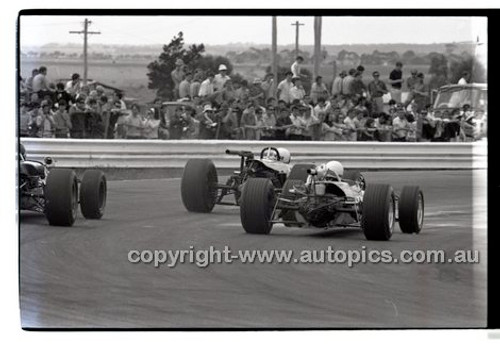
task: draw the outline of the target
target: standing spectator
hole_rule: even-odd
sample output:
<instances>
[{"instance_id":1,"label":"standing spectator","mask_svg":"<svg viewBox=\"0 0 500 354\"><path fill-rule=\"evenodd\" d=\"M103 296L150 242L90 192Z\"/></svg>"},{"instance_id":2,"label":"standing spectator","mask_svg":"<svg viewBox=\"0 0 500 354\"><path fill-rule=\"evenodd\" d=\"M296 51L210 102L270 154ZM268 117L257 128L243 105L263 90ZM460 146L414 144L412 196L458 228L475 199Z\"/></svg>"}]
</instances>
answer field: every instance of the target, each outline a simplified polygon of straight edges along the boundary
<instances>
[{"instance_id":1,"label":"standing spectator","mask_svg":"<svg viewBox=\"0 0 500 354\"><path fill-rule=\"evenodd\" d=\"M169 131L170 140L171 139L182 139L183 129L189 125L184 116L183 115L184 112L182 107L179 106L175 108L175 110L174 115L170 118Z\"/></svg>"},{"instance_id":2,"label":"standing spectator","mask_svg":"<svg viewBox=\"0 0 500 354\"><path fill-rule=\"evenodd\" d=\"M290 104L292 100L290 96L290 90L293 86L292 80L293 76L293 72L287 72L284 80L280 82L277 88L277 92L278 100L283 100L286 104Z\"/></svg>"},{"instance_id":3,"label":"standing spectator","mask_svg":"<svg viewBox=\"0 0 500 354\"><path fill-rule=\"evenodd\" d=\"M55 138L55 131L56 125L51 111L52 103L48 101L43 101L41 104L41 112L36 123L38 127L38 137L47 138Z\"/></svg>"},{"instance_id":4,"label":"standing spectator","mask_svg":"<svg viewBox=\"0 0 500 354\"><path fill-rule=\"evenodd\" d=\"M367 89L362 79L362 73L358 71L357 71L354 76L354 80L351 85L351 94L352 94L354 98L358 99L367 96L366 91L367 93Z\"/></svg>"},{"instance_id":5,"label":"standing spectator","mask_svg":"<svg viewBox=\"0 0 500 354\"><path fill-rule=\"evenodd\" d=\"M307 128L300 107L301 106L295 105L292 108L290 118L292 125L289 129L289 134L288 136L290 140L305 140L306 138L304 132Z\"/></svg>"},{"instance_id":6,"label":"standing spectator","mask_svg":"<svg viewBox=\"0 0 500 354\"><path fill-rule=\"evenodd\" d=\"M375 130L376 132L375 124L375 120L372 118L367 118L362 129L360 131L359 137L358 141L374 141L375 139Z\"/></svg>"},{"instance_id":7,"label":"standing spectator","mask_svg":"<svg viewBox=\"0 0 500 354\"><path fill-rule=\"evenodd\" d=\"M342 70L339 75L339 76L335 78L332 84L332 96L339 95L341 95L343 91L344 81L345 77L347 76L347 72L344 70Z\"/></svg>"},{"instance_id":8,"label":"standing spectator","mask_svg":"<svg viewBox=\"0 0 500 354\"><path fill-rule=\"evenodd\" d=\"M64 100L67 104L72 101L73 97L67 92L65 91L65 87L63 83L61 82L60 82L56 84L56 90L54 94L55 101L58 103L62 100ZM68 108L70 107L65 107Z\"/></svg>"},{"instance_id":9,"label":"standing spectator","mask_svg":"<svg viewBox=\"0 0 500 354\"><path fill-rule=\"evenodd\" d=\"M274 87L273 74L268 72L265 76L264 80L261 84L261 87L264 93L264 97L266 101L271 98L274 98L274 94L273 85Z\"/></svg>"},{"instance_id":10,"label":"standing spectator","mask_svg":"<svg viewBox=\"0 0 500 354\"><path fill-rule=\"evenodd\" d=\"M30 77L26 79L25 85L26 93L26 100L30 101L29 100L33 92L33 81L37 74L38 75L39 74L39 70L37 69L33 69Z\"/></svg>"},{"instance_id":11,"label":"standing spectator","mask_svg":"<svg viewBox=\"0 0 500 354\"><path fill-rule=\"evenodd\" d=\"M392 124L393 128L392 137L392 141L401 142L406 142L407 140L408 131L410 130L410 125L406 117L406 113L403 108L399 108L397 112L397 116L393 119Z\"/></svg>"},{"instance_id":12,"label":"standing spectator","mask_svg":"<svg viewBox=\"0 0 500 354\"><path fill-rule=\"evenodd\" d=\"M303 115L303 119L305 124L305 128L303 132L304 140L313 140L317 141L320 140L321 132L321 121L311 113L314 111L307 106L303 108L304 111Z\"/></svg>"},{"instance_id":13,"label":"standing spectator","mask_svg":"<svg viewBox=\"0 0 500 354\"><path fill-rule=\"evenodd\" d=\"M235 99L241 102L248 100L249 94L248 84L247 80L242 80L241 83L237 82L235 82L233 86L235 93Z\"/></svg>"},{"instance_id":14,"label":"standing spectator","mask_svg":"<svg viewBox=\"0 0 500 354\"><path fill-rule=\"evenodd\" d=\"M329 104L326 103L324 98L320 97L317 101L317 103L313 110L313 114L317 117L319 117L319 114L322 113L326 116L330 108Z\"/></svg>"},{"instance_id":15,"label":"standing spectator","mask_svg":"<svg viewBox=\"0 0 500 354\"><path fill-rule=\"evenodd\" d=\"M179 98L179 87L180 83L184 80L185 75L184 70L184 64L183 60L179 58L175 62L175 68L171 73L171 77L174 83L173 94L174 92L174 98L175 100Z\"/></svg>"},{"instance_id":16,"label":"standing spectator","mask_svg":"<svg viewBox=\"0 0 500 354\"><path fill-rule=\"evenodd\" d=\"M306 78L306 75L302 75L301 72L301 64L302 64L304 60L302 56L297 56L295 61L291 66L291 71L293 75L293 78Z\"/></svg>"},{"instance_id":17,"label":"standing spectator","mask_svg":"<svg viewBox=\"0 0 500 354\"><path fill-rule=\"evenodd\" d=\"M36 102L32 102L31 105L30 116L28 122L28 128L29 136L32 137L39 137L39 131L40 129L37 123L37 122L41 121L40 112L40 105Z\"/></svg>"},{"instance_id":18,"label":"standing spectator","mask_svg":"<svg viewBox=\"0 0 500 354\"><path fill-rule=\"evenodd\" d=\"M137 103L133 103L131 107L131 113L125 117L124 122L127 128L126 131L126 139L133 139L137 140L142 138L143 131L145 124L144 119L140 113L140 109Z\"/></svg>"},{"instance_id":19,"label":"standing spectator","mask_svg":"<svg viewBox=\"0 0 500 354\"><path fill-rule=\"evenodd\" d=\"M158 129L160 121L160 120L156 118L154 108L150 108L147 112L146 117L144 124L143 131L143 138L148 139L158 139Z\"/></svg>"},{"instance_id":20,"label":"standing spectator","mask_svg":"<svg viewBox=\"0 0 500 354\"><path fill-rule=\"evenodd\" d=\"M260 78L255 78L251 87L250 85L249 92L249 98L251 101L255 101L257 99L263 99L265 94L261 86L262 82Z\"/></svg>"},{"instance_id":21,"label":"standing spectator","mask_svg":"<svg viewBox=\"0 0 500 354\"><path fill-rule=\"evenodd\" d=\"M260 134L260 140L275 140L275 128L277 121L275 113L275 108L272 106L268 106L266 111L263 115L262 120L262 128Z\"/></svg>"},{"instance_id":22,"label":"standing spectator","mask_svg":"<svg viewBox=\"0 0 500 354\"><path fill-rule=\"evenodd\" d=\"M405 117L409 124L409 127L407 135L407 140L405 141L412 142L416 142L417 140L417 121L412 113L406 113Z\"/></svg>"},{"instance_id":23,"label":"standing spectator","mask_svg":"<svg viewBox=\"0 0 500 354\"><path fill-rule=\"evenodd\" d=\"M257 121L256 110L253 104L250 104L247 108L243 113L241 120L241 125L243 129L244 133L244 138L247 140L256 140L257 136L258 123Z\"/></svg>"},{"instance_id":24,"label":"standing spectator","mask_svg":"<svg viewBox=\"0 0 500 354\"><path fill-rule=\"evenodd\" d=\"M191 100L194 100L194 96L195 97L199 96L199 93L201 82L202 73L198 72L195 72L193 79L190 85L190 96Z\"/></svg>"},{"instance_id":25,"label":"standing spectator","mask_svg":"<svg viewBox=\"0 0 500 354\"><path fill-rule=\"evenodd\" d=\"M305 91L302 85L302 82L300 78L295 78L292 80L293 84L292 88L290 90L290 97L291 101L297 100L301 101L303 100L305 95Z\"/></svg>"},{"instance_id":26,"label":"standing spectator","mask_svg":"<svg viewBox=\"0 0 500 354\"><path fill-rule=\"evenodd\" d=\"M37 93L38 99L43 99L46 95L50 96L52 95L52 91L49 86L49 83L47 77L47 69L44 65L39 68L39 72L33 79L33 93Z\"/></svg>"},{"instance_id":27,"label":"standing spectator","mask_svg":"<svg viewBox=\"0 0 500 354\"><path fill-rule=\"evenodd\" d=\"M213 83L214 79L214 75L212 72L208 72L207 75L207 79L202 82L200 86L199 92L199 96L203 99L210 100L212 100L214 96L214 85Z\"/></svg>"},{"instance_id":28,"label":"standing spectator","mask_svg":"<svg viewBox=\"0 0 500 354\"><path fill-rule=\"evenodd\" d=\"M85 100L83 97L79 97L74 105L70 107L69 112L70 120L71 124L70 133L70 137L76 139L81 139L85 137L84 134L86 123Z\"/></svg>"},{"instance_id":29,"label":"standing spectator","mask_svg":"<svg viewBox=\"0 0 500 354\"><path fill-rule=\"evenodd\" d=\"M168 110L168 106L165 105L160 107L160 111L159 120L160 120L158 130L158 138L162 140L166 140L169 139L169 118L167 114Z\"/></svg>"},{"instance_id":30,"label":"standing spectator","mask_svg":"<svg viewBox=\"0 0 500 354\"><path fill-rule=\"evenodd\" d=\"M462 74L462 75L458 82L459 85L463 85L468 84L471 78L470 72L466 71L465 70Z\"/></svg>"},{"instance_id":31,"label":"standing spectator","mask_svg":"<svg viewBox=\"0 0 500 354\"><path fill-rule=\"evenodd\" d=\"M236 101L234 100L229 102L229 106L221 122L221 139L241 139L242 134L241 133L238 121L236 105Z\"/></svg>"},{"instance_id":32,"label":"standing spectator","mask_svg":"<svg viewBox=\"0 0 500 354\"><path fill-rule=\"evenodd\" d=\"M287 139L288 133L287 135L287 131L292 125L290 118L290 112L285 103L282 99L278 103L278 107L276 108L276 112L277 116L276 120L275 138L278 140L283 140Z\"/></svg>"},{"instance_id":33,"label":"standing spectator","mask_svg":"<svg viewBox=\"0 0 500 354\"><path fill-rule=\"evenodd\" d=\"M126 110L127 108L125 103L123 99L123 95L121 92L117 91L116 90L113 94L113 100L116 102L115 107L119 107L119 108L122 112Z\"/></svg>"},{"instance_id":34,"label":"standing spectator","mask_svg":"<svg viewBox=\"0 0 500 354\"><path fill-rule=\"evenodd\" d=\"M344 135L346 141L356 141L357 139L356 122L355 124L357 112L354 108L351 108L348 112L346 117L343 122L345 126Z\"/></svg>"},{"instance_id":35,"label":"standing spectator","mask_svg":"<svg viewBox=\"0 0 500 354\"><path fill-rule=\"evenodd\" d=\"M218 123L214 121L214 113L212 107L209 105L205 105L202 113L199 119L199 139L214 139Z\"/></svg>"},{"instance_id":36,"label":"standing spectator","mask_svg":"<svg viewBox=\"0 0 500 354\"><path fill-rule=\"evenodd\" d=\"M219 73L214 77L213 83L214 87L214 91L222 91L226 82L231 79L230 78L227 74L227 68L224 64L220 64L218 69Z\"/></svg>"},{"instance_id":37,"label":"standing spectator","mask_svg":"<svg viewBox=\"0 0 500 354\"><path fill-rule=\"evenodd\" d=\"M20 137L29 137L29 129L30 119L29 104L28 104L24 102L21 104L20 115L19 127L20 133Z\"/></svg>"},{"instance_id":38,"label":"standing spectator","mask_svg":"<svg viewBox=\"0 0 500 354\"><path fill-rule=\"evenodd\" d=\"M417 76L417 80L414 85L413 90L413 97L415 105L415 110L418 111L422 109L426 106L428 99L429 95L428 90L425 85L424 82L424 74L420 72Z\"/></svg>"},{"instance_id":39,"label":"standing spectator","mask_svg":"<svg viewBox=\"0 0 500 354\"><path fill-rule=\"evenodd\" d=\"M375 120L375 128L377 129L374 135L376 140L380 141L381 142L390 142L391 140L391 134L392 129L391 124L390 117L387 113L383 112L379 114L379 115Z\"/></svg>"},{"instance_id":40,"label":"standing spectator","mask_svg":"<svg viewBox=\"0 0 500 354\"><path fill-rule=\"evenodd\" d=\"M414 69L412 69L411 71L411 75L408 79L407 77L406 83L408 91L408 96L405 102L404 103L405 106L408 106L413 99L414 97L414 89L415 85L418 81L418 70Z\"/></svg>"},{"instance_id":41,"label":"standing spectator","mask_svg":"<svg viewBox=\"0 0 500 354\"><path fill-rule=\"evenodd\" d=\"M54 115L55 127L55 138L69 138L71 128L72 128L71 122L69 114L67 110L67 102L62 99L58 102L58 109Z\"/></svg>"},{"instance_id":42,"label":"standing spectator","mask_svg":"<svg viewBox=\"0 0 500 354\"><path fill-rule=\"evenodd\" d=\"M336 107L331 114L328 115L322 125L322 141L341 141L345 140L343 134L343 130L347 127L343 123L344 118L341 113L340 108Z\"/></svg>"},{"instance_id":43,"label":"standing spectator","mask_svg":"<svg viewBox=\"0 0 500 354\"><path fill-rule=\"evenodd\" d=\"M389 82L391 85L391 96L397 103L401 103L402 88L402 84L404 81L403 77L402 79L403 71L402 73L403 64L400 62L396 62L395 68L392 70L389 76Z\"/></svg>"},{"instance_id":44,"label":"standing spectator","mask_svg":"<svg viewBox=\"0 0 500 354\"><path fill-rule=\"evenodd\" d=\"M97 101L95 98L91 98L88 102L87 114L87 118L86 123L87 121L86 131L87 129L86 137L92 139L104 139L104 126Z\"/></svg>"},{"instance_id":45,"label":"standing spectator","mask_svg":"<svg viewBox=\"0 0 500 354\"><path fill-rule=\"evenodd\" d=\"M65 88L66 92L67 92L75 98L76 96L80 91L82 86L82 82L81 81L80 76L78 73L74 73L72 76L71 80L70 80L66 83Z\"/></svg>"},{"instance_id":46,"label":"standing spectator","mask_svg":"<svg viewBox=\"0 0 500 354\"><path fill-rule=\"evenodd\" d=\"M104 129L104 138L108 138L108 134L110 123L111 108L106 95L102 95L99 99L98 104L98 110L101 116L102 121Z\"/></svg>"},{"instance_id":47,"label":"standing spectator","mask_svg":"<svg viewBox=\"0 0 500 354\"><path fill-rule=\"evenodd\" d=\"M353 94L353 82L355 81L355 77L357 72L355 68L349 70L349 75L344 78L342 82L342 89L341 94L346 97L350 98Z\"/></svg>"},{"instance_id":48,"label":"standing spectator","mask_svg":"<svg viewBox=\"0 0 500 354\"><path fill-rule=\"evenodd\" d=\"M322 82L322 78L321 76L317 76L315 82L312 84L311 89L310 96L314 105L316 105L318 101L319 97L320 98L326 99L328 96L328 90L326 86L327 85Z\"/></svg>"},{"instance_id":49,"label":"standing spectator","mask_svg":"<svg viewBox=\"0 0 500 354\"><path fill-rule=\"evenodd\" d=\"M179 98L182 99L190 99L190 90L192 77L192 73L191 72L187 72L184 79L179 85Z\"/></svg>"},{"instance_id":50,"label":"standing spectator","mask_svg":"<svg viewBox=\"0 0 500 354\"><path fill-rule=\"evenodd\" d=\"M388 92L387 88L384 82L379 79L380 75L378 71L374 71L372 75L373 75L373 80L368 85L368 91L370 95L372 103L372 112L377 113L383 112L383 95Z\"/></svg>"}]
</instances>

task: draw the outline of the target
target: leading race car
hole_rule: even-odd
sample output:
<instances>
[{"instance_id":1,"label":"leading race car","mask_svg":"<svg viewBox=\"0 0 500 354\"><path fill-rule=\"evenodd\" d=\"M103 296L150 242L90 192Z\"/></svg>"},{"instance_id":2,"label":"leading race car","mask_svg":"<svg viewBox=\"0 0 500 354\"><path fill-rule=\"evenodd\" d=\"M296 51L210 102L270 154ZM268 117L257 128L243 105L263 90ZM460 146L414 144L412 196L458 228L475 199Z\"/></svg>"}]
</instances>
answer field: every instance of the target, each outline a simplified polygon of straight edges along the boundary
<instances>
[{"instance_id":1,"label":"leading race car","mask_svg":"<svg viewBox=\"0 0 500 354\"><path fill-rule=\"evenodd\" d=\"M216 204L227 205L239 205L243 185L251 178L257 178L266 179L275 190L280 190L290 174L296 178L307 175L304 166L292 169L290 166L291 154L286 148L265 147L260 153L257 159L251 151L239 151L225 150L226 154L240 156L240 167L228 179L225 183L219 183L217 171L213 162L209 159L190 159L185 166L181 183L181 194L183 203L187 210L193 212L210 213ZM226 196L233 196L235 201L228 201Z\"/></svg>"},{"instance_id":2,"label":"leading race car","mask_svg":"<svg viewBox=\"0 0 500 354\"><path fill-rule=\"evenodd\" d=\"M54 168L54 162L50 157L46 157L43 162L27 160L25 147L21 144L20 148L19 183L19 196L20 210L29 210L45 214L50 225L61 226L72 226L76 219L78 204L84 217L88 219L101 219L104 214L106 202L107 190L106 178L102 171L96 170L88 170L84 172L81 180L77 179L76 173L72 169Z\"/></svg>"},{"instance_id":3,"label":"leading race car","mask_svg":"<svg viewBox=\"0 0 500 354\"><path fill-rule=\"evenodd\" d=\"M398 221L403 233L419 233L423 227L424 215L424 195L418 186L404 186L398 195L389 184L367 184L363 175L358 171L344 171L343 166L336 160L308 169L308 177L301 179L288 179L280 192L267 180L260 178L249 179L242 190L240 212L241 223L246 233L261 234L269 234L274 224L281 223L289 227L314 227L318 228L351 227L361 228L368 240L389 240L392 236L395 222Z\"/></svg>"}]
</instances>

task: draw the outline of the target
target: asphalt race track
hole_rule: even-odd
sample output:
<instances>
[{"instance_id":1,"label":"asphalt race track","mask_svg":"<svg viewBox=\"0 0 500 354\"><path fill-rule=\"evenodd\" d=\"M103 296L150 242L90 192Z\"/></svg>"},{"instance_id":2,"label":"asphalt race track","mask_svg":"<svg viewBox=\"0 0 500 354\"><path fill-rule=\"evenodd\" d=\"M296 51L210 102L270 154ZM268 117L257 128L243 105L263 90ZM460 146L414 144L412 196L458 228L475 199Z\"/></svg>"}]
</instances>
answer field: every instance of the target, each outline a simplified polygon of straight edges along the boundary
<instances>
[{"instance_id":1,"label":"asphalt race track","mask_svg":"<svg viewBox=\"0 0 500 354\"><path fill-rule=\"evenodd\" d=\"M437 171L369 172L365 174L368 182L391 183L397 191L405 184L419 184L424 191L426 204L424 229L420 235L403 235L398 228L389 242L368 242L360 230L349 229L329 230L275 227L271 235L245 234L239 222L239 211L236 207L216 206L212 214L195 214L186 212L180 200L180 178L108 182L108 199L106 213L102 220L84 220L81 214L72 228L50 227L43 215L27 212L20 214L20 298L22 325L26 328L336 328L367 328L486 327L486 171ZM331 246L337 250L391 250L395 255L402 250L445 250L449 255L458 250L479 250L479 264L358 264L350 268L343 264L241 264L212 264L204 269L188 263L171 268L163 265L156 269L152 264L132 264L127 258L129 250L182 250L191 246L198 250L214 247L221 250L227 245L234 252L241 250L324 250Z\"/></svg>"}]
</instances>

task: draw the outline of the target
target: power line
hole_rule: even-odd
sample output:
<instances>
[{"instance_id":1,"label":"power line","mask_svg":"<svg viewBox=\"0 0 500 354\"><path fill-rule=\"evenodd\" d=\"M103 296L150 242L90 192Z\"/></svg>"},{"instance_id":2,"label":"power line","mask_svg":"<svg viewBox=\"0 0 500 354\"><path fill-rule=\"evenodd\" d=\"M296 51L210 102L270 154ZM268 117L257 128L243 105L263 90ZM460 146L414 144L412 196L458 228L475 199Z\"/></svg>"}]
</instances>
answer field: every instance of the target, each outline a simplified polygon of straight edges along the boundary
<instances>
[{"instance_id":1,"label":"power line","mask_svg":"<svg viewBox=\"0 0 500 354\"><path fill-rule=\"evenodd\" d=\"M91 34L101 34L101 32L91 31L88 30L89 25L93 22L90 21L86 18L83 24L85 26L84 27L83 31L69 31L70 34L83 34L84 36L83 52L84 60L83 84L85 85L87 84L88 62L88 53L87 55L88 47L88 35Z\"/></svg>"}]
</instances>

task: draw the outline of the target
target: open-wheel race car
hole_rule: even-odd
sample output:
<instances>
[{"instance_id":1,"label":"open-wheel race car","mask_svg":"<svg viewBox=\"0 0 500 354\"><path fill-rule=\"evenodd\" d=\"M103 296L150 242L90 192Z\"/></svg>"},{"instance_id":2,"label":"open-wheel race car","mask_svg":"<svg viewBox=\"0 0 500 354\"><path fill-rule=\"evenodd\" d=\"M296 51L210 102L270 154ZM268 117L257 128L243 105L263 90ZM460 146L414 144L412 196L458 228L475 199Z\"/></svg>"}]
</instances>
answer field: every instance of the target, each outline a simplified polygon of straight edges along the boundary
<instances>
[{"instance_id":1,"label":"open-wheel race car","mask_svg":"<svg viewBox=\"0 0 500 354\"><path fill-rule=\"evenodd\" d=\"M292 168L290 164L291 157L289 151L284 148L267 147L262 150L257 159L251 151L240 151L226 150L225 154L241 156L239 170L234 171L225 183L219 183L216 167L210 159L191 159L186 163L183 173L181 184L181 194L183 203L187 210L193 212L210 213L216 204L227 205L239 205L243 186L249 179L256 178L266 180L276 190L280 191L286 180L292 176L299 178L307 175L306 170L309 165L296 165ZM234 200L227 200L232 196Z\"/></svg>"},{"instance_id":2,"label":"open-wheel race car","mask_svg":"<svg viewBox=\"0 0 500 354\"><path fill-rule=\"evenodd\" d=\"M242 226L247 233L258 234L270 234L274 224L281 223L288 227L314 227L319 228L352 227L361 228L367 240L389 240L393 233L395 221L398 221L402 233L419 233L423 227L424 215L424 198L419 186L404 186L399 194L388 184L367 184L366 179L359 171L344 171L343 166L336 160L308 169L308 176L301 179L288 178L279 192L267 179L259 178L249 179L243 188L240 203L240 215Z\"/></svg>"},{"instance_id":3,"label":"open-wheel race car","mask_svg":"<svg viewBox=\"0 0 500 354\"><path fill-rule=\"evenodd\" d=\"M45 158L43 163L38 161L27 160L25 147L21 143L20 150L19 181L19 199L20 209L44 213L50 225L59 226L72 226L75 222L79 203L81 212L86 219L101 219L105 211L107 192L107 184L104 172L97 170L88 170L84 172L81 180L77 178L75 170L62 168L55 168L53 159L49 157Z\"/></svg>"}]
</instances>

